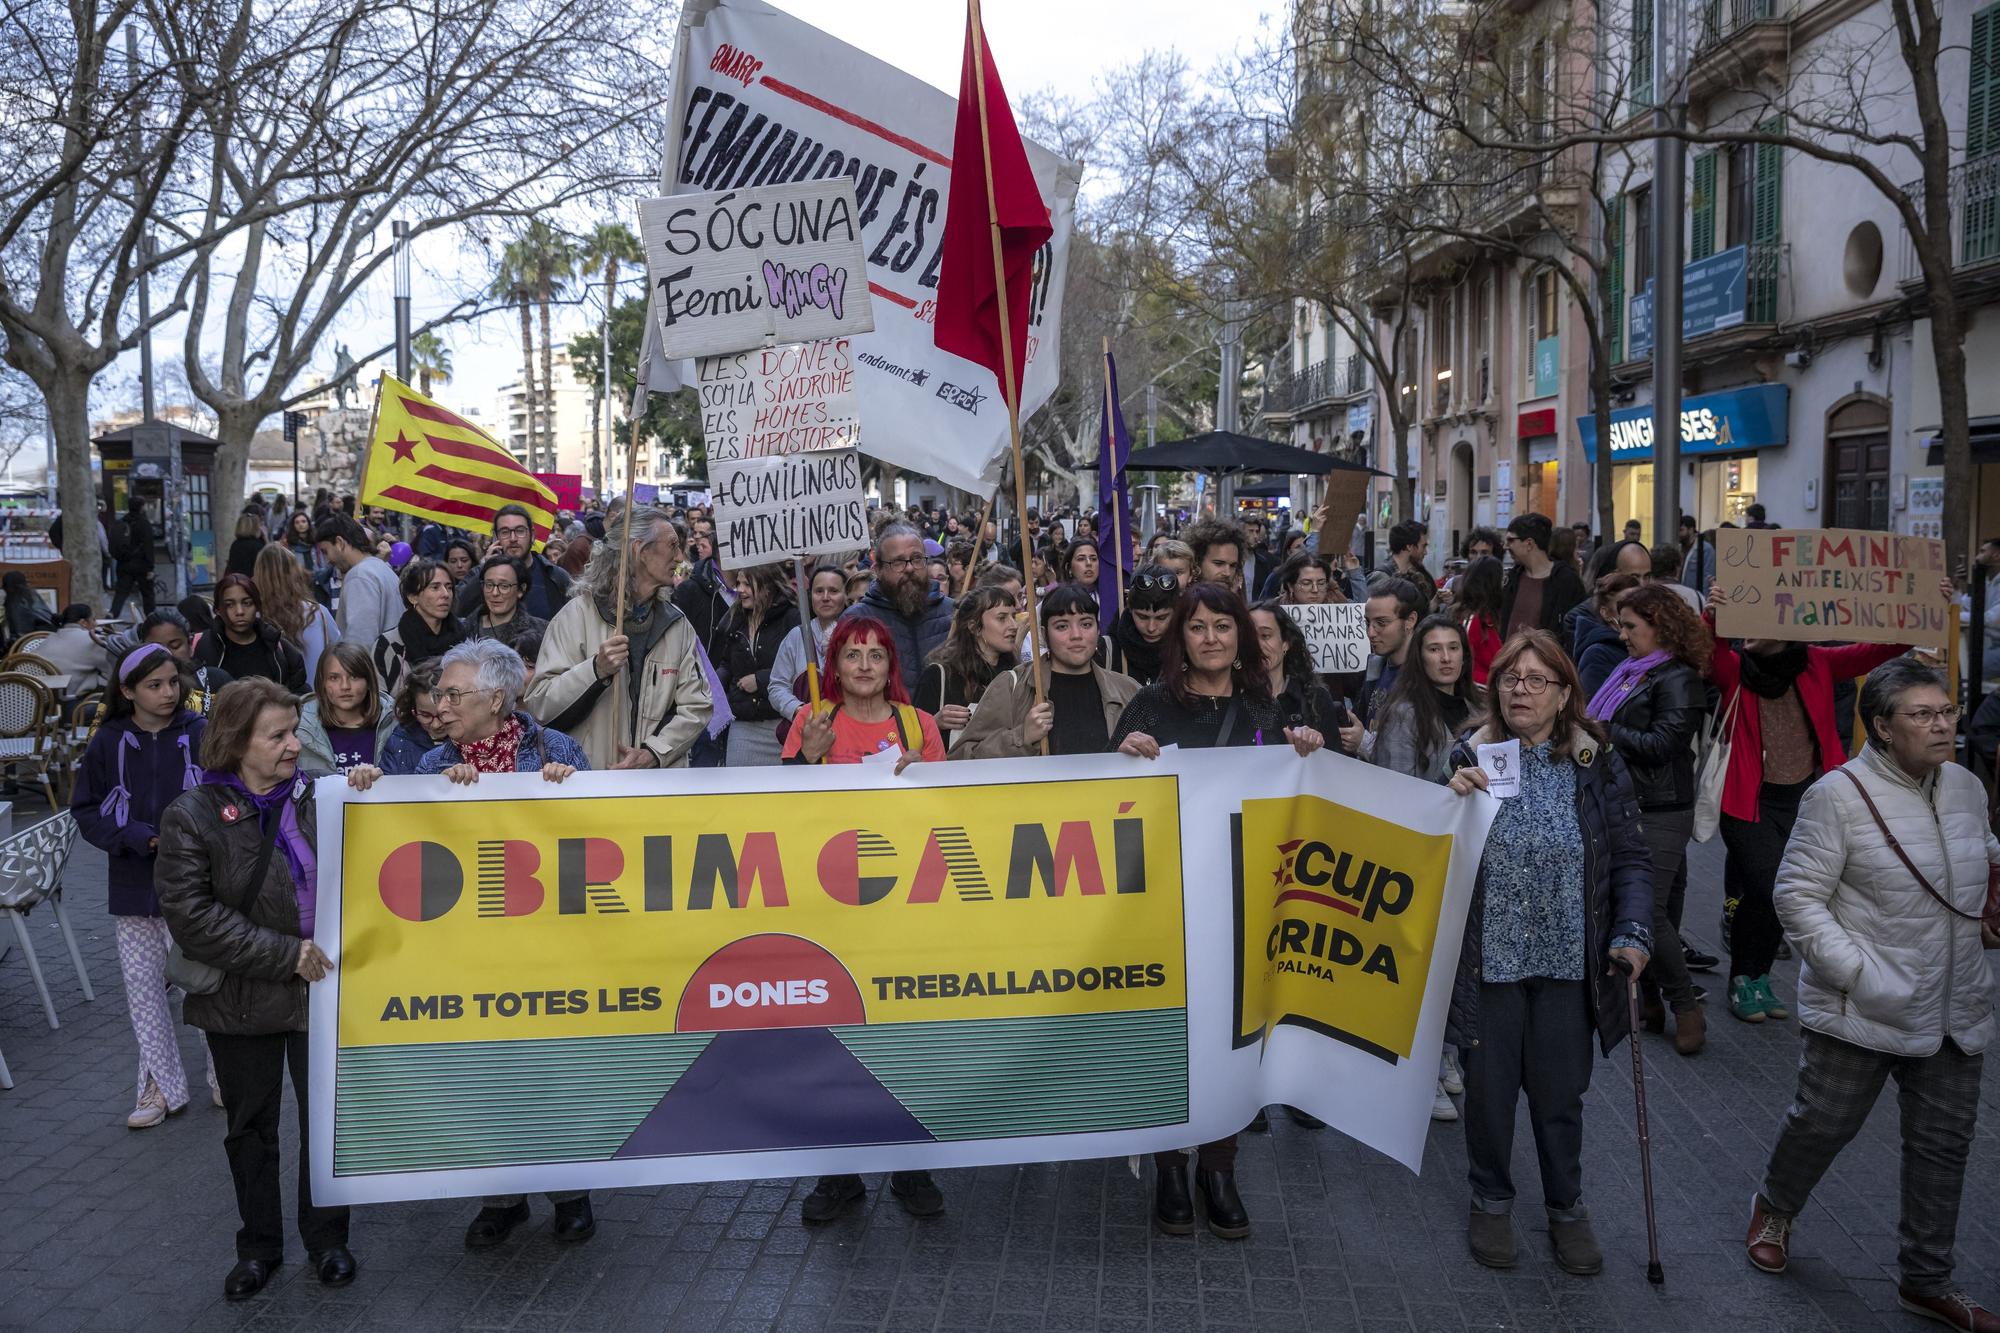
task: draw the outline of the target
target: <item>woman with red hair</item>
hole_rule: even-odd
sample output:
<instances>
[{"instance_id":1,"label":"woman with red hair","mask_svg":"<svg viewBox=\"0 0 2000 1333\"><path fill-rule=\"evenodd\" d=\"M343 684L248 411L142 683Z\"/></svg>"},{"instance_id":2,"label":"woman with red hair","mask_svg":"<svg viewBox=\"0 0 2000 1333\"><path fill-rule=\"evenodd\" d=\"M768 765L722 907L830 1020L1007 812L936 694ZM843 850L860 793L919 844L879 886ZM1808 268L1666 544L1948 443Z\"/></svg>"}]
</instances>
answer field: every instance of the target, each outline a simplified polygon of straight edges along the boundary
<instances>
[{"instance_id":1,"label":"woman with red hair","mask_svg":"<svg viewBox=\"0 0 2000 1333\"><path fill-rule=\"evenodd\" d=\"M827 670L821 703L804 713L788 733L782 758L785 763L856 763L898 745L902 753L896 771L917 760L942 762L946 753L934 717L915 708L903 683L894 641L882 623L865 616L839 621L826 647Z\"/></svg>"},{"instance_id":2,"label":"woman with red hair","mask_svg":"<svg viewBox=\"0 0 2000 1333\"><path fill-rule=\"evenodd\" d=\"M917 760L940 762L947 756L934 717L915 708L903 683L894 643L885 625L871 617L858 617L837 622L826 648L827 667L820 703L799 710L785 740L784 764L853 764L898 745L902 749L896 772ZM801 1207L801 1220L809 1226L831 1222L865 1195L864 1183L857 1174L822 1176ZM889 1187L907 1213L917 1217L934 1217L944 1210L943 1196L927 1171L892 1171Z\"/></svg>"}]
</instances>

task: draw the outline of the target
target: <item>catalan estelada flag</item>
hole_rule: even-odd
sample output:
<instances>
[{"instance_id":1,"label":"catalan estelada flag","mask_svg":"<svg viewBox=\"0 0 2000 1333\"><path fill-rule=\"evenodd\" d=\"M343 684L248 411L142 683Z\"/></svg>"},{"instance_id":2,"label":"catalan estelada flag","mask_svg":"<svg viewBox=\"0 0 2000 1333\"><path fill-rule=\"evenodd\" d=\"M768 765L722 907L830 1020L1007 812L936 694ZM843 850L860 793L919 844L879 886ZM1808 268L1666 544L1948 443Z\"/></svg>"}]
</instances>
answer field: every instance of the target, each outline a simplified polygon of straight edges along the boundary
<instances>
[{"instance_id":1,"label":"catalan estelada flag","mask_svg":"<svg viewBox=\"0 0 2000 1333\"><path fill-rule=\"evenodd\" d=\"M535 550L543 545L558 510L554 494L484 430L386 373L380 379L375 428L365 466L360 503L427 518L449 527L474 529L490 527L497 509L514 502L527 509L533 526Z\"/></svg>"}]
</instances>

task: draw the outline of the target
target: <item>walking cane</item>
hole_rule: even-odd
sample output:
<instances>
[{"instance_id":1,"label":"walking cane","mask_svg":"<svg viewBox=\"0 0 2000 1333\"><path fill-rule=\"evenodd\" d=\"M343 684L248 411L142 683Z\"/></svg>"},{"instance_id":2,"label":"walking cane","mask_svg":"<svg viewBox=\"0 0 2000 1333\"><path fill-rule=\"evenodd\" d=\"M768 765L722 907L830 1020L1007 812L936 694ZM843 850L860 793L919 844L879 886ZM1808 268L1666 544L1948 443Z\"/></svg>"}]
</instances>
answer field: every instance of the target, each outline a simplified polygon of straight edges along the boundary
<instances>
[{"instance_id":1,"label":"walking cane","mask_svg":"<svg viewBox=\"0 0 2000 1333\"><path fill-rule=\"evenodd\" d=\"M1659 1253L1650 1157L1650 1146L1644 1077L1644 1065L1640 1037L1642 1029L1638 975L1622 957L1613 960L1625 975L1627 983L1637 1128L1642 1170L1642 1186L1648 1245L1647 1279L1652 1285L1663 1285L1664 1275Z\"/></svg>"}]
</instances>

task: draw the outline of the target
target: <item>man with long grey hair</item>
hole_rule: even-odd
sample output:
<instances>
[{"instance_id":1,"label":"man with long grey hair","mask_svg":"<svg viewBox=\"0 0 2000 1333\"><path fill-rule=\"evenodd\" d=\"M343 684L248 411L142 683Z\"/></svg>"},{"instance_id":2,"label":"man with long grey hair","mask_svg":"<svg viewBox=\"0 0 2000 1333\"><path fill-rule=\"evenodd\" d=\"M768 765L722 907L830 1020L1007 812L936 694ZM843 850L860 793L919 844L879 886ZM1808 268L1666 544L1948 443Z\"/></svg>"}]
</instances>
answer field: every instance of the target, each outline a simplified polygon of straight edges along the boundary
<instances>
[{"instance_id":1,"label":"man with long grey hair","mask_svg":"<svg viewBox=\"0 0 2000 1333\"><path fill-rule=\"evenodd\" d=\"M605 541L594 544L588 564L573 585L570 599L548 624L525 705L547 725L576 739L599 770L683 766L696 739L704 734L713 709L694 630L671 601L672 574L685 544L678 527L663 510L636 505L607 525ZM617 620L617 580L621 552L629 549L624 621Z\"/></svg>"}]
</instances>

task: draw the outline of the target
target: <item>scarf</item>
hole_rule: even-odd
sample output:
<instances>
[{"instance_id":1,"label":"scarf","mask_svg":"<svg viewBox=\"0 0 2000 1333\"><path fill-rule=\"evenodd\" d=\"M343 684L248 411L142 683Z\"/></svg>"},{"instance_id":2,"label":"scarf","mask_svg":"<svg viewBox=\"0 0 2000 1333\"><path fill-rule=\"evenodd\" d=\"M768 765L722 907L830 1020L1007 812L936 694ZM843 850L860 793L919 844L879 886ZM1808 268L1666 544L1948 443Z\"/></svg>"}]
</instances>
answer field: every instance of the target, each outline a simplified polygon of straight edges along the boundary
<instances>
[{"instance_id":1,"label":"scarf","mask_svg":"<svg viewBox=\"0 0 2000 1333\"><path fill-rule=\"evenodd\" d=\"M279 821L277 843L283 849L293 882L302 938L312 938L316 915L316 854L298 820L295 795L304 789L304 779L299 777L280 783L270 791L261 794L253 791L234 773L210 774L211 782L245 798L258 812L260 830L275 808Z\"/></svg>"},{"instance_id":2,"label":"scarf","mask_svg":"<svg viewBox=\"0 0 2000 1333\"><path fill-rule=\"evenodd\" d=\"M627 719L634 732L630 738L615 738L615 744L636 743L639 706L645 675L647 658L680 616L679 610L661 599L659 594L637 605L628 601L624 623L620 626L612 597L600 591L594 599L600 618L612 628L611 633L625 633L629 641L627 672L628 704ZM719 706L724 696L719 692L714 695Z\"/></svg>"},{"instance_id":3,"label":"scarf","mask_svg":"<svg viewBox=\"0 0 2000 1333\"><path fill-rule=\"evenodd\" d=\"M525 730L519 716L510 716L492 736L483 740L460 743L458 747L462 761L471 764L478 772L492 774L517 772L519 746Z\"/></svg>"},{"instance_id":4,"label":"scarf","mask_svg":"<svg viewBox=\"0 0 2000 1333\"><path fill-rule=\"evenodd\" d=\"M1123 673L1142 681L1156 680L1159 676L1161 649L1160 642L1147 642L1132 624L1129 610L1120 615L1112 627L1111 635L1122 653L1127 664L1132 669Z\"/></svg>"},{"instance_id":5,"label":"scarf","mask_svg":"<svg viewBox=\"0 0 2000 1333\"><path fill-rule=\"evenodd\" d=\"M1774 699L1780 698L1790 691L1808 663L1807 645L1793 641L1775 653L1762 654L1746 652L1740 653L1741 683L1759 697Z\"/></svg>"},{"instance_id":6,"label":"scarf","mask_svg":"<svg viewBox=\"0 0 2000 1333\"><path fill-rule=\"evenodd\" d=\"M397 624L404 650L404 661L412 665L441 656L447 651L465 639L464 630L448 615L436 632L432 631L422 616L413 609L406 609Z\"/></svg>"},{"instance_id":7,"label":"scarf","mask_svg":"<svg viewBox=\"0 0 2000 1333\"><path fill-rule=\"evenodd\" d=\"M1670 654L1661 649L1641 657L1628 657L1617 666L1590 700L1587 707L1587 716L1596 721L1608 721L1628 696L1654 668L1670 660Z\"/></svg>"}]
</instances>

